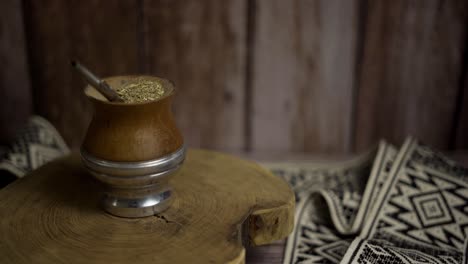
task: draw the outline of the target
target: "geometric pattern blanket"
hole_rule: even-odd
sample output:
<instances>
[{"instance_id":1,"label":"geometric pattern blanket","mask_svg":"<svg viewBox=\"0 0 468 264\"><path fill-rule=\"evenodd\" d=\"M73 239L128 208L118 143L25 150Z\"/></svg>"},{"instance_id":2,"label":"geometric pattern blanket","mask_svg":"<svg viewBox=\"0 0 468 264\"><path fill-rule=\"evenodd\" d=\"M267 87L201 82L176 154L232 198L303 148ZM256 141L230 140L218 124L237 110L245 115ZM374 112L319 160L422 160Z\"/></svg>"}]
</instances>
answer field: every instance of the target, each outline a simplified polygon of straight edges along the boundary
<instances>
[{"instance_id":1,"label":"geometric pattern blanket","mask_svg":"<svg viewBox=\"0 0 468 264\"><path fill-rule=\"evenodd\" d=\"M69 153L69 149L62 138L53 125L43 118L38 116L31 116L26 124L17 134L14 140L8 147L0 160L0 188L10 183L16 179L22 177L27 173L56 158L60 157Z\"/></svg>"},{"instance_id":2,"label":"geometric pattern blanket","mask_svg":"<svg viewBox=\"0 0 468 264\"><path fill-rule=\"evenodd\" d=\"M284 259L284 263L452 263L467 263L468 242L468 170L411 138L406 140L402 148L398 150L393 146L382 141L376 149L348 162L331 165L291 164L264 164L276 174L288 181L296 193L296 210L295 227L287 242Z\"/></svg>"}]
</instances>

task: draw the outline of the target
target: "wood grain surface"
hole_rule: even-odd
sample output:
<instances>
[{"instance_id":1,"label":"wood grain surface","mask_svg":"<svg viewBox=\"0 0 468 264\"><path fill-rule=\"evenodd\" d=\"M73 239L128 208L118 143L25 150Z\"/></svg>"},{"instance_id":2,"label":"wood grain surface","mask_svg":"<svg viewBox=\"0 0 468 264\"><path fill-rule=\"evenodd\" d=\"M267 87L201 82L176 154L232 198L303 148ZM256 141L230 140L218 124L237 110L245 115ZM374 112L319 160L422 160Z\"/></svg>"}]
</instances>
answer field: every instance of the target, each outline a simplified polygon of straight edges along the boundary
<instances>
[{"instance_id":1,"label":"wood grain surface","mask_svg":"<svg viewBox=\"0 0 468 264\"><path fill-rule=\"evenodd\" d=\"M425 1L368 1L363 44L362 64L359 70L359 91L356 105L355 150L362 150L383 137L395 144L401 144L407 133L437 148L448 149L452 135L457 98L459 94L459 81L464 64L463 57L466 46L466 32L468 9L468 2L462 0L446 1L429 0Z\"/></svg>"},{"instance_id":2,"label":"wood grain surface","mask_svg":"<svg viewBox=\"0 0 468 264\"><path fill-rule=\"evenodd\" d=\"M77 1L63 1L57 0L37 1L25 0L25 10L26 26L28 37L32 85L34 89L34 101L37 113L47 118L56 126L69 145L77 149L80 145L92 115L92 107L82 92L86 84L82 77L71 68L70 63L71 59L78 59L91 70L101 77L111 75L132 74L138 71L137 53L138 49L137 40L137 24L136 1L101 1L97 0Z\"/></svg>"},{"instance_id":3,"label":"wood grain surface","mask_svg":"<svg viewBox=\"0 0 468 264\"><path fill-rule=\"evenodd\" d=\"M11 140L19 129L24 125L27 119L33 110L28 65L27 66L26 43L24 32L22 5L21 1L10 0L0 1L0 9L2 14L0 17L0 100L3 100L0 104L0 143L5 143Z\"/></svg>"},{"instance_id":4,"label":"wood grain surface","mask_svg":"<svg viewBox=\"0 0 468 264\"><path fill-rule=\"evenodd\" d=\"M456 130L453 136L452 140L452 148L468 149L468 45L466 45L465 49L465 62L466 63L464 70L464 75L461 79L461 84L458 101L458 112L456 118L454 118L456 123ZM466 35L465 38L468 39L468 35Z\"/></svg>"},{"instance_id":5,"label":"wood grain surface","mask_svg":"<svg viewBox=\"0 0 468 264\"><path fill-rule=\"evenodd\" d=\"M256 1L255 16L252 85L252 151L290 151L345 152L350 149L350 140L353 88L354 82L354 57L356 45L357 1L279 1Z\"/></svg>"},{"instance_id":6,"label":"wood grain surface","mask_svg":"<svg viewBox=\"0 0 468 264\"><path fill-rule=\"evenodd\" d=\"M82 94L84 81L67 66L71 58L79 59L92 70L102 76L139 73L165 77L174 81L179 92L174 107L176 119L190 146L230 151L301 152L344 154L365 149L382 137L398 145L408 133L440 149L455 149L468 146L463 136L466 132L467 87L464 83L468 61L468 29L468 2L461 0L446 1L430 0L422 1L316 0L270 1L248 0L243 1L149 0L130 1L122 0L109 1L99 0L65 1L53 0L36 1L28 0L20 2L8 0L1 3L4 14L1 19L0 44L0 95L4 101L0 108L0 125L5 128L0 136L0 141L7 141L31 110L31 95L28 86L32 87L34 112L51 120L72 147L79 148L93 109Z\"/></svg>"},{"instance_id":7,"label":"wood grain surface","mask_svg":"<svg viewBox=\"0 0 468 264\"><path fill-rule=\"evenodd\" d=\"M185 0L171 1L143 1L142 13L143 21L143 63L145 72L172 80L176 85L177 93L174 104L175 115L179 126L189 146L197 146L205 148L232 150L242 150L244 146L244 102L245 54L246 10L245 1L238 1L234 0L222 1L213 0L207 1Z\"/></svg>"},{"instance_id":8,"label":"wood grain surface","mask_svg":"<svg viewBox=\"0 0 468 264\"><path fill-rule=\"evenodd\" d=\"M171 208L156 216L135 219L115 217L106 213L98 206L99 188L83 168L77 153L46 165L0 191L0 213L9 217L0 218L0 253L4 262L11 263L55 263L59 262L74 263L175 263L244 263L244 245L254 246L266 244L285 237L292 231L294 219L294 194L286 182L253 163L219 153L190 149L184 166L171 180L176 196Z\"/></svg>"}]
</instances>

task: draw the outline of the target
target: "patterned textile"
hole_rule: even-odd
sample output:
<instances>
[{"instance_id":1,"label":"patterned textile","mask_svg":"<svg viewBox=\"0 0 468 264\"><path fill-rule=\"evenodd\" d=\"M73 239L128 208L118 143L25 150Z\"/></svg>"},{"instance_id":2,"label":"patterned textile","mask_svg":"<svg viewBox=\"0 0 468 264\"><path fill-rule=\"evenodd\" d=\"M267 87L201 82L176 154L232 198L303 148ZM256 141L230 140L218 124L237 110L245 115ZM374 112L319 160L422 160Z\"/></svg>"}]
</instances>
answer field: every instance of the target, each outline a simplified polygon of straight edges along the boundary
<instances>
[{"instance_id":1,"label":"patterned textile","mask_svg":"<svg viewBox=\"0 0 468 264\"><path fill-rule=\"evenodd\" d=\"M295 191L297 196L296 223L294 231L288 240L283 263L467 263L468 209L468 170L459 166L447 158L412 139L408 139L400 151L385 142L380 143L378 149L354 160L343 164L315 165L293 164L266 164L273 172L287 180Z\"/></svg>"},{"instance_id":2,"label":"patterned textile","mask_svg":"<svg viewBox=\"0 0 468 264\"><path fill-rule=\"evenodd\" d=\"M0 182L5 185L17 178L21 178L25 174L56 158L69 153L69 149L56 129L46 120L38 116L33 116L28 121L26 125L18 134L14 141L6 150L0 162Z\"/></svg>"}]
</instances>

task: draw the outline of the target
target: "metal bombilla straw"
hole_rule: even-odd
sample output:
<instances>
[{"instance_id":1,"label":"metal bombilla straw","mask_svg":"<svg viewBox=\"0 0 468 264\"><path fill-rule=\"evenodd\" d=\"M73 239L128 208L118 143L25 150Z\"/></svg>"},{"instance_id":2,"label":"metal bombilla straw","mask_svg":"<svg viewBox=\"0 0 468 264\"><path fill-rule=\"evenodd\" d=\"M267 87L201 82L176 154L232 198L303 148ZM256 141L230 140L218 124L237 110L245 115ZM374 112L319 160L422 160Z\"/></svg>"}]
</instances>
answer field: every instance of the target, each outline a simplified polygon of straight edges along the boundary
<instances>
[{"instance_id":1,"label":"metal bombilla straw","mask_svg":"<svg viewBox=\"0 0 468 264\"><path fill-rule=\"evenodd\" d=\"M124 101L105 81L99 78L85 67L78 62L76 61L71 61L71 65L79 72L84 76L88 83L92 86L99 92L108 100L111 102L124 102Z\"/></svg>"}]
</instances>

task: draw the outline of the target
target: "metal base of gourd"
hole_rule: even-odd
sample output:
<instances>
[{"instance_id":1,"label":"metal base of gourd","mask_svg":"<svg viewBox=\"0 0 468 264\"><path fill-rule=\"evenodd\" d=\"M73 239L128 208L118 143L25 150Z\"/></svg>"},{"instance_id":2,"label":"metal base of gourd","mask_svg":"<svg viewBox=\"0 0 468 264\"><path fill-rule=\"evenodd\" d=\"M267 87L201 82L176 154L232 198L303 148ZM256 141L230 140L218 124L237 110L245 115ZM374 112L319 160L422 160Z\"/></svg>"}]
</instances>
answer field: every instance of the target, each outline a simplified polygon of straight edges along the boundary
<instances>
[{"instance_id":1,"label":"metal base of gourd","mask_svg":"<svg viewBox=\"0 0 468 264\"><path fill-rule=\"evenodd\" d=\"M105 210L111 214L122 217L142 217L154 215L167 209L173 201L174 194L172 189L168 182L169 178L180 168L184 160L186 149L183 147L176 151L159 159L139 162L118 162L102 160L91 155L82 149L81 154L83 163L89 172L96 178L107 186L102 203Z\"/></svg>"}]
</instances>

